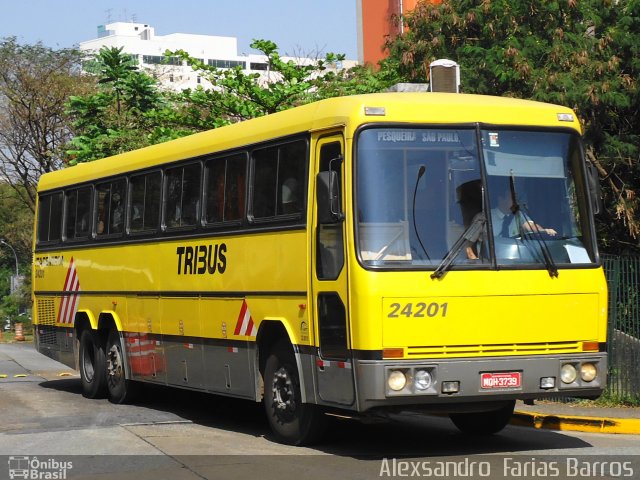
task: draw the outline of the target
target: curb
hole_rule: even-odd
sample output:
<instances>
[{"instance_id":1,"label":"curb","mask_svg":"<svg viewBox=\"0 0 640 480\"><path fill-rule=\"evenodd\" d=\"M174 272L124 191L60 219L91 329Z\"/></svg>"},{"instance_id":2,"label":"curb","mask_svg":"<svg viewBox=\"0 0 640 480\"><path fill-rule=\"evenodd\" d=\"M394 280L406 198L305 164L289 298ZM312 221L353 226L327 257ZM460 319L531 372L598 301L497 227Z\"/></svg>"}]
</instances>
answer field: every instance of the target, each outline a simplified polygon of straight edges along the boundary
<instances>
[{"instance_id":1,"label":"curb","mask_svg":"<svg viewBox=\"0 0 640 480\"><path fill-rule=\"evenodd\" d=\"M634 418L629 419L621 418L608 418L560 415L519 411L515 411L511 419L510 424L520 426L532 427L538 429L546 429L564 431L575 431L591 433L624 434L640 435L640 419Z\"/></svg>"}]
</instances>

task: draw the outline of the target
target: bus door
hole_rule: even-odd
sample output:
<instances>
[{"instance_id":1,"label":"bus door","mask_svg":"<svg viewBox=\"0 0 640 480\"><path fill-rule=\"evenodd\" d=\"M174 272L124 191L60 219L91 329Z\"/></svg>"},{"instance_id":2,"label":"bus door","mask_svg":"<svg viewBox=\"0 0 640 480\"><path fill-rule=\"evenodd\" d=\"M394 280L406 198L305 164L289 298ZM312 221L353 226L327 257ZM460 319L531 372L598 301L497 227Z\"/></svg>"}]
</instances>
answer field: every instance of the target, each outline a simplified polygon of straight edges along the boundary
<instances>
[{"instance_id":1,"label":"bus door","mask_svg":"<svg viewBox=\"0 0 640 480\"><path fill-rule=\"evenodd\" d=\"M312 295L314 307L315 323L315 337L318 341L319 351L315 366L319 398L326 402L350 405L354 402L354 381L351 357L348 321L347 270L345 259L344 182L344 141L342 136L335 135L322 138L316 143L316 190L317 204L315 214L315 229L313 241Z\"/></svg>"}]
</instances>

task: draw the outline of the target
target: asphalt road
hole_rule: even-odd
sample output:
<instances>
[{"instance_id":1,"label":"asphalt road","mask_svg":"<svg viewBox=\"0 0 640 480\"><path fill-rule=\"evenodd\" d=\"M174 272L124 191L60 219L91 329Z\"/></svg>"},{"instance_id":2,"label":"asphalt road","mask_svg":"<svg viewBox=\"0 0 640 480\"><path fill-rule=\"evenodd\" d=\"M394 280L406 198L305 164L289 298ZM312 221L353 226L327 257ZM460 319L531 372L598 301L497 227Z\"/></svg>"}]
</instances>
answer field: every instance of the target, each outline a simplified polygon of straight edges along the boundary
<instances>
[{"instance_id":1,"label":"asphalt road","mask_svg":"<svg viewBox=\"0 0 640 480\"><path fill-rule=\"evenodd\" d=\"M479 478L491 467L491 478L535 478L556 461L562 466L567 458L576 458L570 467L583 468L581 477L602 478L583 474L598 473L591 463L610 460L613 467L621 469L621 478L631 468L636 479L640 474L640 436L557 432L510 426L498 435L479 439L461 434L447 418L423 416L399 416L392 423L364 424L353 420L331 419L328 435L322 443L312 448L300 448L281 445L272 440L261 405L252 402L159 387L145 388L145 398L135 405L112 405L106 400L88 400L82 397L79 378L75 372L35 352L31 345L0 344L0 479L9 477L10 467L18 465L18 458L39 459L33 465L44 471L64 471L66 478L197 479L208 478L311 479L366 478L417 476L439 477L438 473L447 473L449 478L469 478L461 468L480 468L472 478ZM457 475L432 469L446 461ZM69 461L73 467L66 470L57 467Z\"/></svg>"}]
</instances>

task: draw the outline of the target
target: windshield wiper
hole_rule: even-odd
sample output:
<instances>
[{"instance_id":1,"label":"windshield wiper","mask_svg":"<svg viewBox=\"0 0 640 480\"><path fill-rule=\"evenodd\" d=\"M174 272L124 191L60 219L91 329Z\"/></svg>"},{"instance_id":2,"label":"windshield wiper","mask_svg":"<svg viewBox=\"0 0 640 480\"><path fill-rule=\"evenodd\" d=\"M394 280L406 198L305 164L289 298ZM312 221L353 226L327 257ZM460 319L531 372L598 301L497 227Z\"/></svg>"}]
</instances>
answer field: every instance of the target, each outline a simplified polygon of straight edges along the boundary
<instances>
[{"instance_id":1,"label":"windshield wiper","mask_svg":"<svg viewBox=\"0 0 640 480\"><path fill-rule=\"evenodd\" d=\"M538 225L532 220L525 205L524 205L521 212L531 231L529 232L523 232L522 239L526 240L530 234L536 241L539 247L543 257L545 265L551 277L558 277L559 273L557 267L550 251L547 243L542 234Z\"/></svg>"},{"instance_id":2,"label":"windshield wiper","mask_svg":"<svg viewBox=\"0 0 640 480\"><path fill-rule=\"evenodd\" d=\"M519 234L522 239L524 244L532 250L526 241L528 237L528 232L524 232L524 228L517 218L517 214L520 213L533 234L532 236L536 241L541 251L545 266L551 278L559 276L558 270L547 243L543 237L537 224L532 219L526 207L518 203L513 170L509 178L512 204L510 209L515 219Z\"/></svg>"},{"instance_id":3,"label":"windshield wiper","mask_svg":"<svg viewBox=\"0 0 640 480\"><path fill-rule=\"evenodd\" d=\"M442 277L450 267L456 257L464 245L468 243L474 244L482 237L486 220L485 214L481 212L476 215L469 226L456 241L436 269L430 276L431 279L438 279Z\"/></svg>"},{"instance_id":4,"label":"windshield wiper","mask_svg":"<svg viewBox=\"0 0 640 480\"><path fill-rule=\"evenodd\" d=\"M429 254L424 246L417 228L416 219L416 203L417 191L420 180L426 171L425 165L420 165L415 185L413 196L413 200L412 213L414 230L419 243L426 256L429 261L431 260Z\"/></svg>"}]
</instances>

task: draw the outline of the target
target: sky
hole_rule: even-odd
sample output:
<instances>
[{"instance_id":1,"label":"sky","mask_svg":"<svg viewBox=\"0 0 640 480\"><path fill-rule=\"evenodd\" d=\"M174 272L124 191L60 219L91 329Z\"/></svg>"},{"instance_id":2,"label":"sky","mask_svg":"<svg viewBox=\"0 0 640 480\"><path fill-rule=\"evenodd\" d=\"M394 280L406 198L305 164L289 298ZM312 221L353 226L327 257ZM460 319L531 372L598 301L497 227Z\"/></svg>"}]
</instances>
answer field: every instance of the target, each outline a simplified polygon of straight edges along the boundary
<instances>
[{"instance_id":1,"label":"sky","mask_svg":"<svg viewBox=\"0 0 640 480\"><path fill-rule=\"evenodd\" d=\"M173 33L186 33L237 37L239 54L255 53L248 47L253 38L275 41L282 55L313 56L330 52L346 54L347 59L357 59L356 0L106 0L0 0L0 37L16 36L20 43L31 44L41 41L44 45L53 48L67 48L97 37L97 26L116 21L132 21L148 24L155 28L156 35L165 35Z\"/></svg>"}]
</instances>

